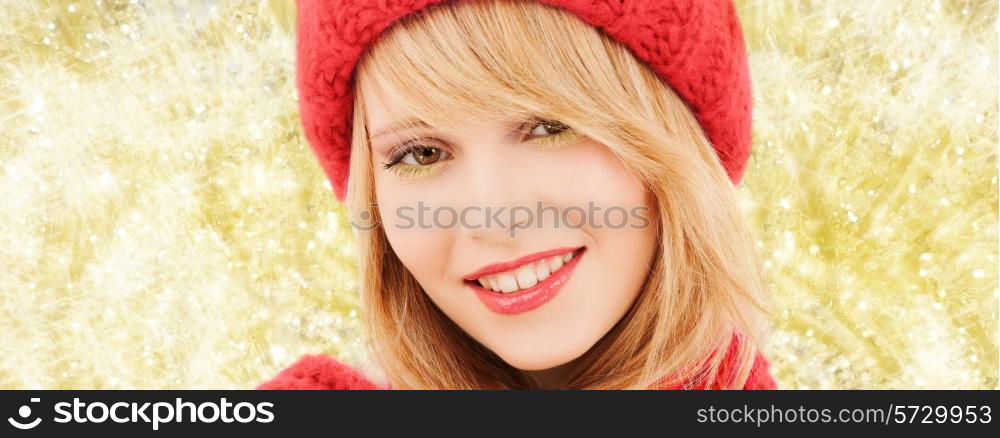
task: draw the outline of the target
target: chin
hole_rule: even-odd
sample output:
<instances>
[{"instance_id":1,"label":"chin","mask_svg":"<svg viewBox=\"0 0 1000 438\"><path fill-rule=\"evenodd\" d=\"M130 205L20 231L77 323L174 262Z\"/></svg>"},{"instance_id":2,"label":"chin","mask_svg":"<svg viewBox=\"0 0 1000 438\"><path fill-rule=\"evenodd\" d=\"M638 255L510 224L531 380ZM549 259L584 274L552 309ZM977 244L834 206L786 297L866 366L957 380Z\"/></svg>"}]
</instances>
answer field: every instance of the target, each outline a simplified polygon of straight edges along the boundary
<instances>
[{"instance_id":1,"label":"chin","mask_svg":"<svg viewBox=\"0 0 1000 438\"><path fill-rule=\"evenodd\" d=\"M578 344L569 346L564 344L559 348L526 348L518 349L516 345L512 350L497 351L497 349L493 349L506 363L515 368L525 371L538 371L553 368L570 362L580 357L589 349L589 345L582 345Z\"/></svg>"},{"instance_id":2,"label":"chin","mask_svg":"<svg viewBox=\"0 0 1000 438\"><path fill-rule=\"evenodd\" d=\"M569 362L576 358L559 359L544 357L529 357L527 358L516 358L524 360L511 360L504 358L505 362L506 362L513 367L523 371L541 371L559 366Z\"/></svg>"}]
</instances>

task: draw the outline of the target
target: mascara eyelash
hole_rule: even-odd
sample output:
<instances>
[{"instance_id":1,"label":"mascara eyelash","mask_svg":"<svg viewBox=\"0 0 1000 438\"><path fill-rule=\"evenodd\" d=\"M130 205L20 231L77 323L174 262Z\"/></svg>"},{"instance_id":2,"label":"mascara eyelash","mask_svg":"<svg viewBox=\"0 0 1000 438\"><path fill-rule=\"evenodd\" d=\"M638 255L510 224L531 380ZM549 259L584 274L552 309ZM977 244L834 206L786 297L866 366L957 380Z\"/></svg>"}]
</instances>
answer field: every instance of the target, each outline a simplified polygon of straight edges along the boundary
<instances>
[{"instance_id":1,"label":"mascara eyelash","mask_svg":"<svg viewBox=\"0 0 1000 438\"><path fill-rule=\"evenodd\" d=\"M565 141L564 138L574 138L580 135L573 128L557 120L534 118L519 126L519 131L524 132L526 127L534 127L544 123L548 123L554 125L562 126L563 130L559 132L539 137L535 139L523 140L538 143L542 143L544 147L553 147ZM417 138L396 147L390 153L390 160L382 163L385 170L401 170L397 174L401 174L402 170L398 169L396 165L400 163L407 154L415 152L418 148L425 147L435 147L418 142L429 139L423 138ZM422 166L418 169L404 169L412 174L428 169L435 164Z\"/></svg>"},{"instance_id":2,"label":"mascara eyelash","mask_svg":"<svg viewBox=\"0 0 1000 438\"><path fill-rule=\"evenodd\" d=\"M388 162L383 162L384 169L389 169L399 163L409 153L413 152L418 147L423 146L419 144L410 143L406 143L393 148L390 152L390 158ZM417 139L416 141L421 139Z\"/></svg>"},{"instance_id":3,"label":"mascara eyelash","mask_svg":"<svg viewBox=\"0 0 1000 438\"><path fill-rule=\"evenodd\" d=\"M526 140L537 143L542 143L544 147L554 147L581 136L580 134L571 127L562 122L557 120L541 119L535 119L528 122L531 127L546 123L563 127L562 131L532 139Z\"/></svg>"}]
</instances>

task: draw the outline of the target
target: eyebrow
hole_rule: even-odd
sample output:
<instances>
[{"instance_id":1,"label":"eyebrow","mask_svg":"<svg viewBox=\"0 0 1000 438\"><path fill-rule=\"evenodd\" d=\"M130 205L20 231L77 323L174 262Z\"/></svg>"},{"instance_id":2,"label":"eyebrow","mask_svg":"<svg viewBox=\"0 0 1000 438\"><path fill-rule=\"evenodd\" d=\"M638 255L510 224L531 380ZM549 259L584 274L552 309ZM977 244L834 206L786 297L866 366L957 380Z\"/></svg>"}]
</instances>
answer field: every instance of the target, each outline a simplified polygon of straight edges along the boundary
<instances>
[{"instance_id":1,"label":"eyebrow","mask_svg":"<svg viewBox=\"0 0 1000 438\"><path fill-rule=\"evenodd\" d=\"M430 125L422 120L415 118L408 118L395 122L391 123L373 134L369 139L374 139L380 136L403 130L416 127L424 127L429 129Z\"/></svg>"}]
</instances>

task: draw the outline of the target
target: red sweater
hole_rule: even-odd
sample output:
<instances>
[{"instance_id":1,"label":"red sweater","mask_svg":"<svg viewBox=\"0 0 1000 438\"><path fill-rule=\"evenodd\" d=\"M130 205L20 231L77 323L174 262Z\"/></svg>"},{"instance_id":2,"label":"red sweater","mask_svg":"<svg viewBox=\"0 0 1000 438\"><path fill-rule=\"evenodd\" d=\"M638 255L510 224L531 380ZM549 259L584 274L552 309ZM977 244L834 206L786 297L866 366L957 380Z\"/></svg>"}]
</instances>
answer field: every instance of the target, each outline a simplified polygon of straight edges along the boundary
<instances>
[{"instance_id":1,"label":"red sweater","mask_svg":"<svg viewBox=\"0 0 1000 438\"><path fill-rule=\"evenodd\" d=\"M256 389L303 390L374 390L391 388L378 386L356 370L328 356L320 355L304 355L296 362L283 370L269 381L259 385ZM777 389L776 383L769 371L769 363L762 354L758 354L750 375L743 390L756 390ZM720 374L724 374L731 368L735 343L732 343L720 370ZM667 390L681 389L679 386L661 388ZM704 384L693 387L693 389L706 389Z\"/></svg>"}]
</instances>

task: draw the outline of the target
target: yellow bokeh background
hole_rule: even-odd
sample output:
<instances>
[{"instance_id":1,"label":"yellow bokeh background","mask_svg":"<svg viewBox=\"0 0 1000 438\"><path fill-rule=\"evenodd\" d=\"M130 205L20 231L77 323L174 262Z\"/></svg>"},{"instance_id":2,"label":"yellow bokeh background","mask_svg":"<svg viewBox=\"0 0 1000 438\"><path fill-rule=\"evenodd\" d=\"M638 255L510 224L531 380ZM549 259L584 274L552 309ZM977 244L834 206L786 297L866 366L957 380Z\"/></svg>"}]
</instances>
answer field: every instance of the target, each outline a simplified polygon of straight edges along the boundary
<instances>
[{"instance_id":1,"label":"yellow bokeh background","mask_svg":"<svg viewBox=\"0 0 1000 438\"><path fill-rule=\"evenodd\" d=\"M0 1L0 389L252 388L304 354L325 353L377 374L360 338L354 240L344 214L300 131L294 79L294 1ZM748 45L753 82L754 151L739 195L764 261L773 297L774 331L766 350L781 388L998 388L998 119L998 4L994 1L742 1L736 1Z\"/></svg>"}]
</instances>

